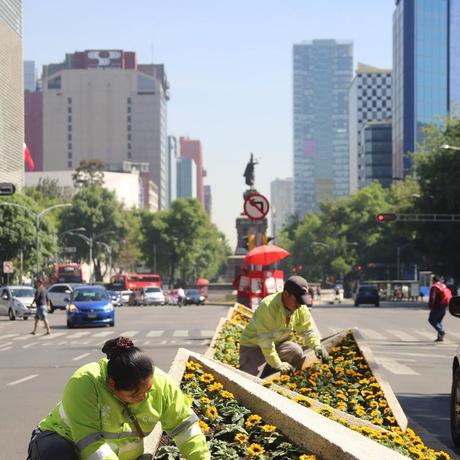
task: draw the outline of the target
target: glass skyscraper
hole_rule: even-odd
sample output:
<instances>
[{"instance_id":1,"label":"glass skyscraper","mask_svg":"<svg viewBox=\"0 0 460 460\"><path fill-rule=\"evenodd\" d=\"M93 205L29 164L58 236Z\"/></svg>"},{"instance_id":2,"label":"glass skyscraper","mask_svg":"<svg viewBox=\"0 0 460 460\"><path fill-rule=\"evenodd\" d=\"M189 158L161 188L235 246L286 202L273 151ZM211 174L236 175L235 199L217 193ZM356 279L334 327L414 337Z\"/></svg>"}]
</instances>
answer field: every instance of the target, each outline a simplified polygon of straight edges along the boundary
<instances>
[{"instance_id":1,"label":"glass skyscraper","mask_svg":"<svg viewBox=\"0 0 460 460\"><path fill-rule=\"evenodd\" d=\"M294 147L293 164L294 186L294 212L302 218L307 212L318 211L321 203L349 194L348 116L348 93L353 74L353 46L351 41L331 40L315 40L293 45L293 95Z\"/></svg>"},{"instance_id":2,"label":"glass skyscraper","mask_svg":"<svg viewBox=\"0 0 460 460\"><path fill-rule=\"evenodd\" d=\"M407 153L416 151L417 143L423 140L423 127L432 122L440 122L448 113L460 110L460 0L397 0L393 20L393 63L394 67L393 86L393 176L399 178L405 177L410 167L410 159Z\"/></svg>"}]
</instances>

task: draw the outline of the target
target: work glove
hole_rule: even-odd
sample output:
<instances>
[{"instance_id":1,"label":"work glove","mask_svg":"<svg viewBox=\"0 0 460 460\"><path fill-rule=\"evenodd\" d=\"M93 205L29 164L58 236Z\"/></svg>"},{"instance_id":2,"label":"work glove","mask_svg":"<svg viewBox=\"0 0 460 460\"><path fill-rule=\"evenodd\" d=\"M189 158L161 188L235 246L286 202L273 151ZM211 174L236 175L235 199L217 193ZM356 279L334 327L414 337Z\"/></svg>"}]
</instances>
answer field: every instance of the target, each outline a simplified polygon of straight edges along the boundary
<instances>
[{"instance_id":1,"label":"work glove","mask_svg":"<svg viewBox=\"0 0 460 460\"><path fill-rule=\"evenodd\" d=\"M279 370L281 374L289 374L293 373L295 369L290 363L286 362L282 362L278 369Z\"/></svg>"},{"instance_id":2,"label":"work glove","mask_svg":"<svg viewBox=\"0 0 460 460\"><path fill-rule=\"evenodd\" d=\"M315 352L316 357L321 360L323 364L329 363L329 355L327 351L324 347L320 346L316 348L315 348L314 352Z\"/></svg>"}]
</instances>

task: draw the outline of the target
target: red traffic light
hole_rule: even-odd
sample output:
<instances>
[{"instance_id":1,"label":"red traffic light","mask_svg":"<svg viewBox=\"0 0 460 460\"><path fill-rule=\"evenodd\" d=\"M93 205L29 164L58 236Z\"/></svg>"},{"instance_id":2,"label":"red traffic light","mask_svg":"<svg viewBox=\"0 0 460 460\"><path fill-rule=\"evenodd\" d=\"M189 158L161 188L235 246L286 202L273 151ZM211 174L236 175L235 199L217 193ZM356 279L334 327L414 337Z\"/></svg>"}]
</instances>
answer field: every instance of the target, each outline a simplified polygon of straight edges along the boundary
<instances>
[{"instance_id":1,"label":"red traffic light","mask_svg":"<svg viewBox=\"0 0 460 460\"><path fill-rule=\"evenodd\" d=\"M397 219L397 215L393 213L381 213L376 216L376 221L380 223L383 222L395 221Z\"/></svg>"}]
</instances>

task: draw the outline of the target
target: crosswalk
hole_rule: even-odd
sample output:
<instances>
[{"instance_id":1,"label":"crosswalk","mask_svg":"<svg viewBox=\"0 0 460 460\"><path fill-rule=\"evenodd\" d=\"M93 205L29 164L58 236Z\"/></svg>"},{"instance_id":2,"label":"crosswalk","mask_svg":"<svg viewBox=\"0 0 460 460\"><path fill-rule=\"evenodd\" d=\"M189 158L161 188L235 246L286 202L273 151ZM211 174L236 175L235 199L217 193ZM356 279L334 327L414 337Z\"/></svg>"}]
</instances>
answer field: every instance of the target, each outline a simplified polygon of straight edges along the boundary
<instances>
[{"instance_id":1,"label":"crosswalk","mask_svg":"<svg viewBox=\"0 0 460 460\"><path fill-rule=\"evenodd\" d=\"M53 331L51 335L40 335L22 334L18 332L6 332L4 328L0 330L0 353L15 348L30 349L51 346L71 346L92 345L96 346L101 345L104 341L117 336L124 336L132 338L137 346L151 346L158 345L165 346L169 345L182 346L192 345L197 346L207 346L210 342L215 330L201 329L154 330L141 331L139 330L128 330L120 332L113 330L105 330L95 329L80 331L69 330L59 331Z\"/></svg>"}]
</instances>

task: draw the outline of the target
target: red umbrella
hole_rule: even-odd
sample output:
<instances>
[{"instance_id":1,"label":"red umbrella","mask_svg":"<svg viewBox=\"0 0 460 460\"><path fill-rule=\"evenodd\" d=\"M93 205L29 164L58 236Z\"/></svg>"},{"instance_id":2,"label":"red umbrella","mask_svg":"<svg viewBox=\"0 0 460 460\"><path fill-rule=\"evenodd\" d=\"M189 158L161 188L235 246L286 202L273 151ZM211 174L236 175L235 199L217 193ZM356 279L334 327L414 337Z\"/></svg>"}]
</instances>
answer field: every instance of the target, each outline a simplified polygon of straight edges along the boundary
<instances>
[{"instance_id":1,"label":"red umbrella","mask_svg":"<svg viewBox=\"0 0 460 460\"><path fill-rule=\"evenodd\" d=\"M285 258L290 255L289 252L277 246L273 245L263 245L257 247L253 249L245 256L244 261L249 264L256 265L269 265L284 259Z\"/></svg>"}]
</instances>

